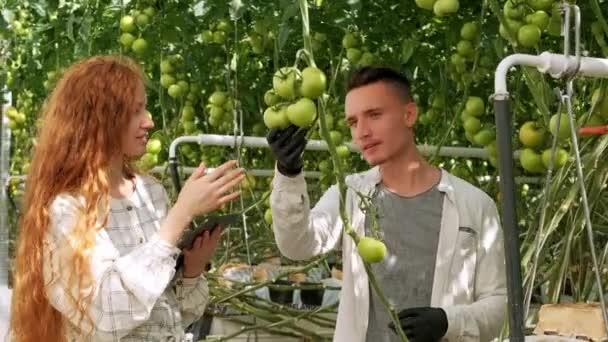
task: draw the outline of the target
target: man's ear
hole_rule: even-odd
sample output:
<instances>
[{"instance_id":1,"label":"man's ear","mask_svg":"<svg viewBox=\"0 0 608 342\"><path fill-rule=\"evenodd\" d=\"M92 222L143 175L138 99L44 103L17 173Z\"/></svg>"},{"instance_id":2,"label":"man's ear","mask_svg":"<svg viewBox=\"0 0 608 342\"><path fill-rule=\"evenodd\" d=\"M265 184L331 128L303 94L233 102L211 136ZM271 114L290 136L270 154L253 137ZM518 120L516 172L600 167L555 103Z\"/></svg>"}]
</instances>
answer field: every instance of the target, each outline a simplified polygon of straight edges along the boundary
<instances>
[{"instance_id":1,"label":"man's ear","mask_svg":"<svg viewBox=\"0 0 608 342\"><path fill-rule=\"evenodd\" d=\"M403 105L404 114L403 118L405 123L407 127L413 127L417 119L418 114L417 111L417 107L415 103L416 102L411 101L406 104Z\"/></svg>"}]
</instances>

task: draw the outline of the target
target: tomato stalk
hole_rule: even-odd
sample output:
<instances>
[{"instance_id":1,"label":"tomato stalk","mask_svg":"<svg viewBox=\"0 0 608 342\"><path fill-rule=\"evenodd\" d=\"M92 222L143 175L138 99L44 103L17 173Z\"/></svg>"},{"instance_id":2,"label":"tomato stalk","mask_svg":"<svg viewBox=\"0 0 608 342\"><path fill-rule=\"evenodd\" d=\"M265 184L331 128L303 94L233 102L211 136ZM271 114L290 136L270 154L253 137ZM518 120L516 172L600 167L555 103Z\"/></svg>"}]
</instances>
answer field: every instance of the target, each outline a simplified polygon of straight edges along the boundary
<instances>
[{"instance_id":1,"label":"tomato stalk","mask_svg":"<svg viewBox=\"0 0 608 342\"><path fill-rule=\"evenodd\" d=\"M309 58L309 66L316 67L314 59L313 51L312 46L312 39L310 35L310 26L308 12L308 5L306 0L299 0L299 5L301 13L302 20L303 26L303 32L304 48Z\"/></svg>"},{"instance_id":2,"label":"tomato stalk","mask_svg":"<svg viewBox=\"0 0 608 342\"><path fill-rule=\"evenodd\" d=\"M307 321L319 327L330 328L335 326L335 321L318 315L331 312L335 306L324 307L320 307L312 311L302 312L291 309L287 306L277 304L273 302L253 297L232 298L231 305L239 310L260 318L266 321L259 324L254 324L228 316L228 320L238 322L242 327L240 330L233 333L214 340L215 341L228 341L235 337L251 331L260 330L264 330L274 334L293 337L299 337L301 335L318 340L324 340L323 336L319 335L317 331L312 331L303 327L301 321ZM269 306L274 309L274 312L270 313L266 310ZM291 329L291 331L287 331L283 328ZM278 331L279 326L282 329Z\"/></svg>"},{"instance_id":3,"label":"tomato stalk","mask_svg":"<svg viewBox=\"0 0 608 342\"><path fill-rule=\"evenodd\" d=\"M355 247L360 238L357 233L353 230L348 219L345 208L345 196L347 188L341 160L337 153L335 144L330 136L326 121L326 104L325 100L322 96L318 101L319 113L319 120L321 128L321 135L328 145L328 149L331 156L339 189L340 207L340 216L343 222L344 233L349 235L353 239ZM401 327L399 319L394 307L392 307L383 292L377 281L373 271L368 263L363 260L371 286L388 312L395 326L398 335L401 341L408 341L406 336ZM309 27L308 8L307 0L299 0L299 4L302 16L303 26L304 48L310 60L310 66L315 66Z\"/></svg>"}]
</instances>

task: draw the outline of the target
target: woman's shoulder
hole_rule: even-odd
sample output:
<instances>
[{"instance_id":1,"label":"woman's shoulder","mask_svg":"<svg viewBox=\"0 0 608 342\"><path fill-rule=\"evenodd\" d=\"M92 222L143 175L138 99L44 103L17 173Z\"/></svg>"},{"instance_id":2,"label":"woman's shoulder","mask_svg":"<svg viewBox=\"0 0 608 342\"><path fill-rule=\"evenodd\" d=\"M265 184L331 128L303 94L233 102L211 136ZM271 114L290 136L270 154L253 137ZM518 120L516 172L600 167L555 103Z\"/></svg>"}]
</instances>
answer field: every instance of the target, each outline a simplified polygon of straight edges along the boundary
<instances>
[{"instance_id":1,"label":"woman's shoulder","mask_svg":"<svg viewBox=\"0 0 608 342\"><path fill-rule=\"evenodd\" d=\"M151 175L145 174L136 174L137 185L142 187L144 191L150 194L153 200L159 200L167 198L167 193L165 187L161 181L155 177Z\"/></svg>"},{"instance_id":2,"label":"woman's shoulder","mask_svg":"<svg viewBox=\"0 0 608 342\"><path fill-rule=\"evenodd\" d=\"M70 214L68 215L72 215L78 212L84 205L84 197L69 193L61 193L54 198L51 203L49 207L49 215L51 218L64 216Z\"/></svg>"},{"instance_id":3,"label":"woman's shoulder","mask_svg":"<svg viewBox=\"0 0 608 342\"><path fill-rule=\"evenodd\" d=\"M52 240L57 241L61 240L70 234L73 228L76 223L81 212L84 207L84 198L75 194L67 193L61 193L53 199L48 208L49 229L47 231L47 239L50 238Z\"/></svg>"}]
</instances>

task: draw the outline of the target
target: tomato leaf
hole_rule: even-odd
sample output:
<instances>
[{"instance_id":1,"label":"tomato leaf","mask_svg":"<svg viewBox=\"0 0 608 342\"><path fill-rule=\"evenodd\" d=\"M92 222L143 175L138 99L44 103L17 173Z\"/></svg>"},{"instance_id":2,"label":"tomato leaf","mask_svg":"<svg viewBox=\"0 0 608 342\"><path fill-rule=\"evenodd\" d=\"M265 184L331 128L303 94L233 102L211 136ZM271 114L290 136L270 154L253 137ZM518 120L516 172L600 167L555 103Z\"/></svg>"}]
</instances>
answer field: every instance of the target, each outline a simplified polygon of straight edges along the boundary
<instances>
[{"instance_id":1,"label":"tomato leaf","mask_svg":"<svg viewBox=\"0 0 608 342\"><path fill-rule=\"evenodd\" d=\"M67 26L67 37L72 41L74 41L73 31L74 19L75 19L73 14L70 14L70 15L66 24Z\"/></svg>"},{"instance_id":2,"label":"tomato leaf","mask_svg":"<svg viewBox=\"0 0 608 342\"><path fill-rule=\"evenodd\" d=\"M280 27L278 38L278 49L281 50L284 46L292 30L291 29L288 25L284 24Z\"/></svg>"},{"instance_id":3,"label":"tomato leaf","mask_svg":"<svg viewBox=\"0 0 608 342\"><path fill-rule=\"evenodd\" d=\"M47 6L46 1L38 1L40 2L30 3L30 6L36 11L39 16L44 17L46 16L47 12Z\"/></svg>"},{"instance_id":4,"label":"tomato leaf","mask_svg":"<svg viewBox=\"0 0 608 342\"><path fill-rule=\"evenodd\" d=\"M416 48L419 44L417 41L410 39L404 39L402 43L401 50L401 62L404 64L408 62L412 56Z\"/></svg>"},{"instance_id":5,"label":"tomato leaf","mask_svg":"<svg viewBox=\"0 0 608 342\"><path fill-rule=\"evenodd\" d=\"M286 6L283 6L283 15L281 19L282 22L284 23L299 13L299 7L297 2L294 3L288 2Z\"/></svg>"}]
</instances>

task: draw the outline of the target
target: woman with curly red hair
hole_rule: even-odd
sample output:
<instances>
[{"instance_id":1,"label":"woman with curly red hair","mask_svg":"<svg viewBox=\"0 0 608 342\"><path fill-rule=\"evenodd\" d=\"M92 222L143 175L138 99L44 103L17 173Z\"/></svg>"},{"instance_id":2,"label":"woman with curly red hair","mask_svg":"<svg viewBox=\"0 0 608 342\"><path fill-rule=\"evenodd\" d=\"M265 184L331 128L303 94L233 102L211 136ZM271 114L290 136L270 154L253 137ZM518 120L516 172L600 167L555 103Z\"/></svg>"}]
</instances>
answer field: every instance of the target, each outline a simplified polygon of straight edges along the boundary
<instances>
[{"instance_id":1,"label":"woman with curly red hair","mask_svg":"<svg viewBox=\"0 0 608 342\"><path fill-rule=\"evenodd\" d=\"M163 186L151 177L137 172L132 163L146 151L147 133L154 125L146 111L145 78L139 67L129 59L109 56L98 56L76 63L67 70L44 106L41 128L27 181L23 215L20 222L9 339L16 341L180 341L184 339L184 329L203 314L208 298L208 287L203 271L217 247L221 229L197 237L191 250L184 250L184 265L175 272L178 250L176 243L193 217L211 212L239 196L233 189L244 178L243 169L234 169L234 160L205 175L202 163L185 184L174 206L169 209L169 201Z\"/></svg>"}]
</instances>

